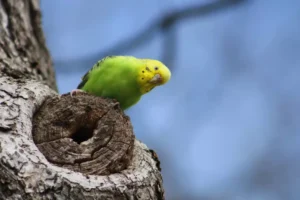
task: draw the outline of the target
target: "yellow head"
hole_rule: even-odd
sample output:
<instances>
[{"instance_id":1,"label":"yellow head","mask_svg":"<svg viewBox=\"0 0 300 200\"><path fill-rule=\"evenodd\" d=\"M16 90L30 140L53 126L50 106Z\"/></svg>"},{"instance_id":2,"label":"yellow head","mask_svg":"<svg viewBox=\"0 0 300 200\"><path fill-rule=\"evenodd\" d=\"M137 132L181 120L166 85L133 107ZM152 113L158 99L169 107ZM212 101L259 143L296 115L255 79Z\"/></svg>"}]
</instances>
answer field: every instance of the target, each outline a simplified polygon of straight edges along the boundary
<instances>
[{"instance_id":1,"label":"yellow head","mask_svg":"<svg viewBox=\"0 0 300 200\"><path fill-rule=\"evenodd\" d=\"M147 59L142 59L143 63L144 63L142 67L139 71L138 82L141 88L141 93L143 94L147 93L157 86L162 85L168 82L171 77L171 73L170 71L164 64L157 60Z\"/></svg>"}]
</instances>

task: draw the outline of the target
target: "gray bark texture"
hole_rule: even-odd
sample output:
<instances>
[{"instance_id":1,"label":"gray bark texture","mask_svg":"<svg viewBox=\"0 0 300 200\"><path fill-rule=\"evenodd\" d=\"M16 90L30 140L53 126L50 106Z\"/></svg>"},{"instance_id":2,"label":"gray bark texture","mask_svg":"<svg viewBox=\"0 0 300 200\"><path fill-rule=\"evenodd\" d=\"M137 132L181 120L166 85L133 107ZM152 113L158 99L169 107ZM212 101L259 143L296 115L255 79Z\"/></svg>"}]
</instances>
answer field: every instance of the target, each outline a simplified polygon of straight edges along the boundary
<instances>
[{"instance_id":1,"label":"gray bark texture","mask_svg":"<svg viewBox=\"0 0 300 200\"><path fill-rule=\"evenodd\" d=\"M97 97L83 93L72 97L68 94L59 96L56 91L55 77L51 59L48 51L45 45L45 41L41 27L41 16L38 0L0 0L0 199L14 200L19 199L66 199L137 200L158 200L165 199L158 158L154 151L149 149L135 138L130 120L119 107L119 103L114 100Z\"/></svg>"}]
</instances>

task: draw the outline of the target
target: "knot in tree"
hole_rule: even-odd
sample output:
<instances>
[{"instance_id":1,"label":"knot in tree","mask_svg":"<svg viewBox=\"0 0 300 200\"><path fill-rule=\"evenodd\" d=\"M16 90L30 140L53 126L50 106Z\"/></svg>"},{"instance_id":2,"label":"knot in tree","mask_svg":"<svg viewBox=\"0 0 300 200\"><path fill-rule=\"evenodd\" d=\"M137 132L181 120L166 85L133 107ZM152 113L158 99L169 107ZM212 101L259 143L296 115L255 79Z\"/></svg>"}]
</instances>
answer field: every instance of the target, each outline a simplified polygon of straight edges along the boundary
<instances>
[{"instance_id":1,"label":"knot in tree","mask_svg":"<svg viewBox=\"0 0 300 200\"><path fill-rule=\"evenodd\" d=\"M114 100L101 98L84 93L80 93L75 96L64 95L59 98L48 98L34 116L33 123L33 139L40 151L44 154L48 161L58 166L63 167L86 174L103 175L119 172L127 167L132 158L134 143L134 136L130 120L119 107L119 103Z\"/></svg>"}]
</instances>

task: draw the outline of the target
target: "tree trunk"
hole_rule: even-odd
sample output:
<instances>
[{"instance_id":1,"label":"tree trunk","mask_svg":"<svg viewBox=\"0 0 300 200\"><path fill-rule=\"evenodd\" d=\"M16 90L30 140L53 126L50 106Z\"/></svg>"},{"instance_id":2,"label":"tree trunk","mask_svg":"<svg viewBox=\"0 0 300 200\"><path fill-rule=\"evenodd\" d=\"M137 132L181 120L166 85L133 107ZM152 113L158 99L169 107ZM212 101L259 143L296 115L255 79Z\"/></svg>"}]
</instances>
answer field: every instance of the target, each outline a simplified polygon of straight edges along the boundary
<instances>
[{"instance_id":1,"label":"tree trunk","mask_svg":"<svg viewBox=\"0 0 300 200\"><path fill-rule=\"evenodd\" d=\"M115 100L105 99L86 94L81 94L72 98L68 93L60 97L56 92L56 86L54 72L50 56L46 47L41 25L41 18L38 0L0 0L0 199L80 199L164 199L164 193L158 158L154 151L150 150L143 144L135 139L129 117L124 114Z\"/></svg>"}]
</instances>

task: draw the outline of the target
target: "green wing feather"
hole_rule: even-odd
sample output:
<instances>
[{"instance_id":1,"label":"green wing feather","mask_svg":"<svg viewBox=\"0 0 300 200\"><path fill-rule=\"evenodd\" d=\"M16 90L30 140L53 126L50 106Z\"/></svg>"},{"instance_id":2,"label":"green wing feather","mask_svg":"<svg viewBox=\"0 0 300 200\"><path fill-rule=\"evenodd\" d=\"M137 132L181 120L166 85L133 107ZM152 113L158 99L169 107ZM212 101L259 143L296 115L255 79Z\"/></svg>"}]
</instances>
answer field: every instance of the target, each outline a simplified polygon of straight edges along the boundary
<instances>
[{"instance_id":1,"label":"green wing feather","mask_svg":"<svg viewBox=\"0 0 300 200\"><path fill-rule=\"evenodd\" d=\"M101 64L107 59L109 59L117 56L107 56L97 62L88 72L85 73L87 74L83 74L85 75L81 78L82 80L77 87L77 89L79 89L83 88L87 81L88 81L90 72L99 67L101 67Z\"/></svg>"}]
</instances>

